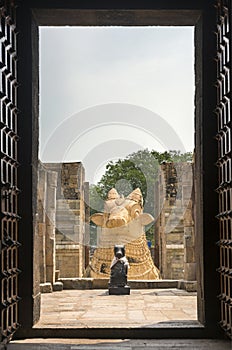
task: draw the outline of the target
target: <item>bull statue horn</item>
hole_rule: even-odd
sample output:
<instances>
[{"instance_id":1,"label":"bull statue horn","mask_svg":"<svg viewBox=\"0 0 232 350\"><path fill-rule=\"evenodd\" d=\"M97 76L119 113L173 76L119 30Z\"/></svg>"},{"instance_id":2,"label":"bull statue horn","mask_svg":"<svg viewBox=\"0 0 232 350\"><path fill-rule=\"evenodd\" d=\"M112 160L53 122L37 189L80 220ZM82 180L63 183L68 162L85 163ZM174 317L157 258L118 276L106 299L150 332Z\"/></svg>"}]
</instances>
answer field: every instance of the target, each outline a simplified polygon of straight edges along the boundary
<instances>
[{"instance_id":1,"label":"bull statue horn","mask_svg":"<svg viewBox=\"0 0 232 350\"><path fill-rule=\"evenodd\" d=\"M140 204L142 208L143 206L143 199L141 190L138 188L137 188L131 192L128 196L127 198L136 202Z\"/></svg>"}]
</instances>

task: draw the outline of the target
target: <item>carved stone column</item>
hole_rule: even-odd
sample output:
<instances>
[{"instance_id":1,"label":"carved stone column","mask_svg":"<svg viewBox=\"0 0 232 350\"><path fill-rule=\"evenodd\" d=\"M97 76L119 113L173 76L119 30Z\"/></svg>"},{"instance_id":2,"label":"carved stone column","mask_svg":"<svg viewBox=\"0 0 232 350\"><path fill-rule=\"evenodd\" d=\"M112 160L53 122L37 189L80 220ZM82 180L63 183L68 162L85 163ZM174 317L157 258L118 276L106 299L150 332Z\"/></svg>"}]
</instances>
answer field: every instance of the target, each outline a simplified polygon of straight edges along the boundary
<instances>
[{"instance_id":1,"label":"carved stone column","mask_svg":"<svg viewBox=\"0 0 232 350\"><path fill-rule=\"evenodd\" d=\"M192 213L192 201L190 201L186 210L184 217L184 279L188 281L195 281L196 279L196 269L195 248L195 244L194 229Z\"/></svg>"},{"instance_id":2,"label":"carved stone column","mask_svg":"<svg viewBox=\"0 0 232 350\"><path fill-rule=\"evenodd\" d=\"M56 205L56 199L57 177L57 173L49 171L47 173L47 186L46 209L46 282L51 282L52 285L55 281L55 265L56 267L55 260L55 237Z\"/></svg>"},{"instance_id":3,"label":"carved stone column","mask_svg":"<svg viewBox=\"0 0 232 350\"><path fill-rule=\"evenodd\" d=\"M47 181L46 174L45 170L41 167L39 165L38 176L38 193L37 216L38 238L38 245L40 245L36 248L39 250L39 259L40 279L40 283L46 283L46 266L45 245L46 230L45 221L45 215L46 197L46 193Z\"/></svg>"}]
</instances>

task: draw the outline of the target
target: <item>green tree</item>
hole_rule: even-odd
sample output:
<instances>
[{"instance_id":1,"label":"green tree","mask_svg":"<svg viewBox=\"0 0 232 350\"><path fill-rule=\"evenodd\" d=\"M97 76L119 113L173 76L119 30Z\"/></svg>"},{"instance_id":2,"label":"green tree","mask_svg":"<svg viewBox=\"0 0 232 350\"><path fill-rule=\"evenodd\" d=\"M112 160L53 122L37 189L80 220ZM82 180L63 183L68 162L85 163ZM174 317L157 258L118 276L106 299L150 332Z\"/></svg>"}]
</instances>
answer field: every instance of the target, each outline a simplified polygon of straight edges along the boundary
<instances>
[{"instance_id":1,"label":"green tree","mask_svg":"<svg viewBox=\"0 0 232 350\"><path fill-rule=\"evenodd\" d=\"M101 212L103 211L104 201L102 194L98 186L91 184L89 188L89 192L90 210L90 215L92 215L97 212Z\"/></svg>"}]
</instances>

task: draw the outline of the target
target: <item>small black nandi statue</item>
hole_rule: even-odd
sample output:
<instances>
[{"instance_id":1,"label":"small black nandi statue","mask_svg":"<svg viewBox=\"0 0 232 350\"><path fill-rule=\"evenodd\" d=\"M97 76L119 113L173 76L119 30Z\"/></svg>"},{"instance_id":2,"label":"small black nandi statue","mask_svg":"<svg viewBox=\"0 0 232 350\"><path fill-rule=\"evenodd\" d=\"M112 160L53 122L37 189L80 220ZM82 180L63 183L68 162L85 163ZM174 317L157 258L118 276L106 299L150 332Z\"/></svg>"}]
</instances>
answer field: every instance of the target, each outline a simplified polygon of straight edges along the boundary
<instances>
[{"instance_id":1,"label":"small black nandi statue","mask_svg":"<svg viewBox=\"0 0 232 350\"><path fill-rule=\"evenodd\" d=\"M114 248L114 258L111 264L111 272L109 286L109 295L129 295L130 293L130 288L127 284L127 274L129 266L129 265L128 261L125 256L125 246L123 245L115 245Z\"/></svg>"}]
</instances>

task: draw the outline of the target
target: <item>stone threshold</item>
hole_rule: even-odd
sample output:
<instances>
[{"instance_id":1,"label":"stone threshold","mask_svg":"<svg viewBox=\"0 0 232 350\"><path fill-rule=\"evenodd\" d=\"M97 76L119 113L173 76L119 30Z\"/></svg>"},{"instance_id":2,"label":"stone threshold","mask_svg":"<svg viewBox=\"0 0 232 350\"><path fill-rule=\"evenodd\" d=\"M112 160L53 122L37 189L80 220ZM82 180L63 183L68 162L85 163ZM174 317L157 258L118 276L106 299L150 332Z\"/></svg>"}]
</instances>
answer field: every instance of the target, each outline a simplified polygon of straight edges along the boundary
<instances>
[{"instance_id":1,"label":"stone threshold","mask_svg":"<svg viewBox=\"0 0 232 350\"><path fill-rule=\"evenodd\" d=\"M229 340L217 339L154 339L156 340L148 339L80 339L50 338L46 339L38 338L33 339L28 339L13 341L8 345L7 349L12 350L51 350L98 350L96 349L103 350L140 350L144 349L157 350L163 350L174 349L183 350L187 349L192 350L209 350L207 349L216 350L229 350L231 349Z\"/></svg>"},{"instance_id":2,"label":"stone threshold","mask_svg":"<svg viewBox=\"0 0 232 350\"><path fill-rule=\"evenodd\" d=\"M174 288L186 290L188 292L197 292L197 281L173 280L129 280L128 283L131 289L145 289ZM84 278L60 278L59 280L63 285L63 289L78 289L82 290L89 289L108 289L108 285L109 279Z\"/></svg>"}]
</instances>

